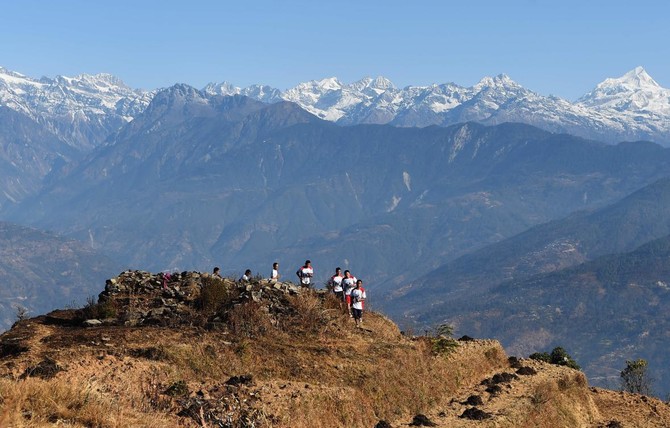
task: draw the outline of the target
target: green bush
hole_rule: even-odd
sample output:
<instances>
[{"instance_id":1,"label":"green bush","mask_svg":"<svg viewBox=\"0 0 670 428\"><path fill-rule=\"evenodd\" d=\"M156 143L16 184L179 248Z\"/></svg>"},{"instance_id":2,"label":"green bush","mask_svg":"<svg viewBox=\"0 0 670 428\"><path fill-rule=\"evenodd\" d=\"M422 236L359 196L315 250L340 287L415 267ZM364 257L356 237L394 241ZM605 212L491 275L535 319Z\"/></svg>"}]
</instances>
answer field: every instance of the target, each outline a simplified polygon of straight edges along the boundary
<instances>
[{"instance_id":1,"label":"green bush","mask_svg":"<svg viewBox=\"0 0 670 428\"><path fill-rule=\"evenodd\" d=\"M80 310L80 314L81 318L86 319L100 319L115 318L117 314L116 308L112 302L108 300L100 302L101 301L96 302L95 298L92 296L87 297L87 304Z\"/></svg>"},{"instance_id":2,"label":"green bush","mask_svg":"<svg viewBox=\"0 0 670 428\"><path fill-rule=\"evenodd\" d=\"M574 359L561 347L557 347L552 350L551 354L544 352L531 354L529 358L557 365L561 365L569 367L577 370L581 369Z\"/></svg>"}]
</instances>

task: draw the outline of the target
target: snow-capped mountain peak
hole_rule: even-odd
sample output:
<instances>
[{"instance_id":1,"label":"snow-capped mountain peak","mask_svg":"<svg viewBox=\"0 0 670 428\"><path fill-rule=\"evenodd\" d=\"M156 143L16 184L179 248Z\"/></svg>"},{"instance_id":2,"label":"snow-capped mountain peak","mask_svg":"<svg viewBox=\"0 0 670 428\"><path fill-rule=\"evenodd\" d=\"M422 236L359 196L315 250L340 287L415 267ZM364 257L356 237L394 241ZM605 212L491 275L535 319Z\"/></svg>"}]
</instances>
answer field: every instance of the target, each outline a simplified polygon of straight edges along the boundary
<instances>
[{"instance_id":1,"label":"snow-capped mountain peak","mask_svg":"<svg viewBox=\"0 0 670 428\"><path fill-rule=\"evenodd\" d=\"M633 113L660 114L666 115L670 114L670 90L662 87L641 67L637 67L618 78L609 78L600 83L591 91L578 100L576 104L601 110L612 109L621 112Z\"/></svg>"},{"instance_id":2,"label":"snow-capped mountain peak","mask_svg":"<svg viewBox=\"0 0 670 428\"><path fill-rule=\"evenodd\" d=\"M210 83L203 88L203 92L209 95L220 95L227 96L240 94L241 88L235 86L228 82L225 81L221 83Z\"/></svg>"},{"instance_id":3,"label":"snow-capped mountain peak","mask_svg":"<svg viewBox=\"0 0 670 428\"><path fill-rule=\"evenodd\" d=\"M631 88L647 88L652 87L657 88L661 86L647 73L643 67L639 66L634 69L624 74L621 78L617 79L607 79L605 82L619 83L627 86Z\"/></svg>"},{"instance_id":4,"label":"snow-capped mountain peak","mask_svg":"<svg viewBox=\"0 0 670 428\"><path fill-rule=\"evenodd\" d=\"M498 76L492 77L487 76L481 79L474 87L475 91L481 90L485 88L513 88L515 89L522 88L520 85L505 74L499 74Z\"/></svg>"},{"instance_id":5,"label":"snow-capped mountain peak","mask_svg":"<svg viewBox=\"0 0 670 428\"><path fill-rule=\"evenodd\" d=\"M375 77L377 78L366 77L362 79L347 86L353 90L362 91L367 89L380 93L384 92L390 89L396 89L395 85L388 79L382 76Z\"/></svg>"}]
</instances>

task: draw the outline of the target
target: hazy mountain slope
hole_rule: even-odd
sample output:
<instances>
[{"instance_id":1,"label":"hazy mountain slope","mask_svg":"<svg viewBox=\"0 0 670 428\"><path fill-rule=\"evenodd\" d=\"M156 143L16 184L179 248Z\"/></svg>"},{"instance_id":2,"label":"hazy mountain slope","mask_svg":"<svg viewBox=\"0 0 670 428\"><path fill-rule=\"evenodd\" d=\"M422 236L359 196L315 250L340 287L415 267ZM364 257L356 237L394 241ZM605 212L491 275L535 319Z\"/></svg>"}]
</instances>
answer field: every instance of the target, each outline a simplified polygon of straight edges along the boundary
<instances>
[{"instance_id":1,"label":"hazy mountain slope","mask_svg":"<svg viewBox=\"0 0 670 428\"><path fill-rule=\"evenodd\" d=\"M121 271L121 266L79 242L65 239L37 230L0 221L0 283L0 331L8 328L16 319L18 305L28 310L28 315L33 316L74 303L81 305L85 304L87 297L97 295L100 285L107 278Z\"/></svg>"},{"instance_id":2,"label":"hazy mountain slope","mask_svg":"<svg viewBox=\"0 0 670 428\"><path fill-rule=\"evenodd\" d=\"M410 286L394 294L385 305L386 309L396 316L403 314L418 318L424 322L432 323L449 316L458 305L456 299L486 292L496 285L511 279L519 280L540 273L549 272L576 265L606 254L629 251L645 243L670 233L670 212L666 209L670 201L670 178L664 178L611 205L592 212L579 212L566 218L537 226L517 235L454 260L412 282ZM425 305L426 299L430 299L431 305Z\"/></svg>"},{"instance_id":3,"label":"hazy mountain slope","mask_svg":"<svg viewBox=\"0 0 670 428\"><path fill-rule=\"evenodd\" d=\"M325 280L335 265L350 266L358 274L391 288L460 255L522 231L535 224L562 217L577 209L609 203L666 174L670 153L655 144L641 143L610 146L565 135L554 135L526 125L510 124L488 127L471 123L452 127L404 128L374 125L342 127L315 118L292 103L261 104L246 97L213 97L182 84L158 94L145 113L119 132L113 143L100 148L78 167L53 176L49 186L37 197L25 203L10 216L84 240L130 265L144 265L156 270L171 268L208 270L215 263L236 274L247 267L262 272L274 260L284 261L288 272L308 256L318 264L317 280Z\"/></svg>"},{"instance_id":4,"label":"hazy mountain slope","mask_svg":"<svg viewBox=\"0 0 670 428\"><path fill-rule=\"evenodd\" d=\"M496 334L509 352L521 354L562 346L570 350L584 368L588 376L596 385L617 385L619 372L627 360L646 358L659 397L670 393L670 376L665 357L670 349L670 340L667 333L670 326L666 315L670 310L670 235L623 254L604 256L574 267L521 280L508 281L492 289L477 299L462 299L445 315L461 330L477 335Z\"/></svg>"},{"instance_id":5,"label":"hazy mountain slope","mask_svg":"<svg viewBox=\"0 0 670 428\"><path fill-rule=\"evenodd\" d=\"M0 107L0 185L2 189L0 196L0 207L5 207L16 203L28 196L34 194L41 188L43 179L54 169L67 162L79 159L78 153L45 128L27 116L6 107Z\"/></svg>"}]
</instances>

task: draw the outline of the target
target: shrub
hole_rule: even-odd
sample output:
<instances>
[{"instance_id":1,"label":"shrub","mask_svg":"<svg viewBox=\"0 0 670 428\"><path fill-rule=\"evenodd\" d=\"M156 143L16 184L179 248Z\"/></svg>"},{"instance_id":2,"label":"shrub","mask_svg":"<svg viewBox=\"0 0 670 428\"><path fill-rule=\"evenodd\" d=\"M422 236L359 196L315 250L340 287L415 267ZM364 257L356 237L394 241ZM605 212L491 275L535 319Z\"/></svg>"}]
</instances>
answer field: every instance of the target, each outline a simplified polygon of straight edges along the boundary
<instances>
[{"instance_id":1,"label":"shrub","mask_svg":"<svg viewBox=\"0 0 670 428\"><path fill-rule=\"evenodd\" d=\"M116 317L117 313L116 308L113 303L113 302L109 300L96 302L94 295L87 298L87 304L80 311L80 316L84 319L101 319L112 318Z\"/></svg>"},{"instance_id":2,"label":"shrub","mask_svg":"<svg viewBox=\"0 0 670 428\"><path fill-rule=\"evenodd\" d=\"M529 358L536 360L542 361L553 364L566 366L580 371L580 367L570 355L561 347L557 347L552 350L551 355L545 352L539 353L534 353L529 356Z\"/></svg>"},{"instance_id":3,"label":"shrub","mask_svg":"<svg viewBox=\"0 0 670 428\"><path fill-rule=\"evenodd\" d=\"M218 311L232 302L238 295L237 288L230 283L221 279L211 277L213 278L203 278L202 283L203 285L198 303L199 309L207 313L213 313Z\"/></svg>"},{"instance_id":4,"label":"shrub","mask_svg":"<svg viewBox=\"0 0 670 428\"><path fill-rule=\"evenodd\" d=\"M245 337L250 338L265 335L272 327L269 314L265 308L256 302L250 301L233 307L227 314L228 325L232 333L240 337Z\"/></svg>"},{"instance_id":5,"label":"shrub","mask_svg":"<svg viewBox=\"0 0 670 428\"><path fill-rule=\"evenodd\" d=\"M323 306L321 299L312 292L304 292L299 295L290 297L289 301L289 305L292 309L292 315L286 320L288 324L285 329L286 330L310 334L316 334L322 331L329 321L326 311Z\"/></svg>"}]
</instances>

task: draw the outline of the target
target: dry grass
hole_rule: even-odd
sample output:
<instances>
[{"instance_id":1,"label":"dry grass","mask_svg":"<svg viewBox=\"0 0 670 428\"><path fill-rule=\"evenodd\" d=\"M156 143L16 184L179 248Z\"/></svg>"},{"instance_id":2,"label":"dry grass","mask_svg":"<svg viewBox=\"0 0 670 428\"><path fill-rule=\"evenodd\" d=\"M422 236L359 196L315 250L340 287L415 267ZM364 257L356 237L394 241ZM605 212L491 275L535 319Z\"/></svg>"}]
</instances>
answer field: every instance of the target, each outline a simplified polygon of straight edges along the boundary
<instances>
[{"instance_id":1,"label":"dry grass","mask_svg":"<svg viewBox=\"0 0 670 428\"><path fill-rule=\"evenodd\" d=\"M593 423L599 416L598 410L589 397L586 379L582 372L567 370L557 379L548 379L538 383L532 388L530 395L531 407L522 426L532 426L540 428L545 427L549 428L586 426Z\"/></svg>"},{"instance_id":2,"label":"dry grass","mask_svg":"<svg viewBox=\"0 0 670 428\"><path fill-rule=\"evenodd\" d=\"M126 426L214 426L206 412L230 412L230 420L246 421L257 427L325 428L374 426L379 420L408 421L416 414L449 407L454 397L465 389L478 388L482 378L509 367L507 358L499 343L492 341L459 342L455 352L435 355L430 339L404 337L389 319L377 313L366 312L362 329L357 328L338 302L329 296L312 293L288 298L286 308L278 311L253 301L229 306L220 329L210 331L196 327L111 327L104 329L63 329L56 326L38 325L43 338L35 341L15 370L20 373L27 364L42 360L46 349L66 369L50 381L29 379L24 382L1 381L0 397L3 407L1 426L46 426L58 423L65 426L115 427ZM545 426L553 418L566 424L575 422L568 407L575 404L563 399L586 391L584 377L580 372L566 371L564 375L528 393L526 403L533 411L514 415L515 426ZM245 374L253 376L253 383L239 387L225 385L228 378ZM209 397L193 408L183 405L197 393L202 392ZM188 417L178 417L177 413L189 407ZM209 310L213 312L221 307L214 303Z\"/></svg>"},{"instance_id":3,"label":"dry grass","mask_svg":"<svg viewBox=\"0 0 670 428\"><path fill-rule=\"evenodd\" d=\"M166 427L171 422L158 413L150 414L136 410L101 395L87 386L74 385L67 381L59 380L45 381L33 378L22 381L16 382L6 379L0 379L0 401L2 405L2 411L0 415L0 426L21 428L26 427L61 426L74 427L111 428L134 426L151 427Z\"/></svg>"}]
</instances>

